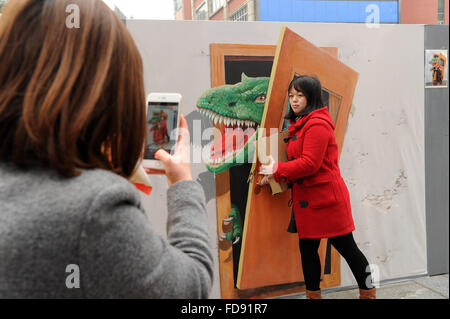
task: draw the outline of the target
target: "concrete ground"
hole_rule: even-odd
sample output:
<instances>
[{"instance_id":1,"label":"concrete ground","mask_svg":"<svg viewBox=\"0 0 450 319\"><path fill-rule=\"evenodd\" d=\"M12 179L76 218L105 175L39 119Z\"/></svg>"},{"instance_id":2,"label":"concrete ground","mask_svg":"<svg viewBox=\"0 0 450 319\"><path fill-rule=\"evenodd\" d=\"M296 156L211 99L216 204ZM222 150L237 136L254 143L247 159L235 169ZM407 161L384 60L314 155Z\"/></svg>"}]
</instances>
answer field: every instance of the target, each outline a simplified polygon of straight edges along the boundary
<instances>
[{"instance_id":1,"label":"concrete ground","mask_svg":"<svg viewBox=\"0 0 450 319\"><path fill-rule=\"evenodd\" d=\"M449 299L449 274L444 274L444 275L417 277L419 278L408 279L397 281L382 282L377 290L377 299ZM350 286L350 289L340 288L322 289L322 299L359 299L359 289ZM305 293L283 297L283 298L301 299L305 299Z\"/></svg>"}]
</instances>

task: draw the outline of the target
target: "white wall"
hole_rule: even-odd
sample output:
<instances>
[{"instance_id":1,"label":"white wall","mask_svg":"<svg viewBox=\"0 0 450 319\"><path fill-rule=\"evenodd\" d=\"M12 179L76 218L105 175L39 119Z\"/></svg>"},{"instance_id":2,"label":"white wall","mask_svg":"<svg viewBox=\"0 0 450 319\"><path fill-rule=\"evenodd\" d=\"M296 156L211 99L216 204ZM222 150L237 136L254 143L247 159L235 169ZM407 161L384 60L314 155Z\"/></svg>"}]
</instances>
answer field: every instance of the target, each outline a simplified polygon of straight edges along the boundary
<instances>
[{"instance_id":1,"label":"white wall","mask_svg":"<svg viewBox=\"0 0 450 319\"><path fill-rule=\"evenodd\" d=\"M144 61L146 92L171 91L180 92L184 99L184 115L194 111L196 99L210 86L210 66L209 43L264 44L276 45L282 26L287 26L317 46L331 46L339 48L339 59L361 74L355 94L340 162L341 170L350 192L356 229L354 236L359 246L370 262L378 267L381 280L424 274L427 270L425 221L424 136L424 95L423 84L424 74L423 25L382 25L378 28L369 28L362 24L249 22L175 21L151 21L129 20L127 25L138 45ZM164 234L167 213L165 207L167 183L164 177L151 176L154 187L152 195L144 200L152 220L157 228ZM212 190L208 188L208 212L212 247L217 253L217 238L215 202ZM346 263L341 261L342 287L356 284ZM212 297L220 298L219 271L216 254L216 271ZM194 179L206 170L203 164L193 164ZM209 179L209 185L214 188L213 180Z\"/></svg>"}]
</instances>

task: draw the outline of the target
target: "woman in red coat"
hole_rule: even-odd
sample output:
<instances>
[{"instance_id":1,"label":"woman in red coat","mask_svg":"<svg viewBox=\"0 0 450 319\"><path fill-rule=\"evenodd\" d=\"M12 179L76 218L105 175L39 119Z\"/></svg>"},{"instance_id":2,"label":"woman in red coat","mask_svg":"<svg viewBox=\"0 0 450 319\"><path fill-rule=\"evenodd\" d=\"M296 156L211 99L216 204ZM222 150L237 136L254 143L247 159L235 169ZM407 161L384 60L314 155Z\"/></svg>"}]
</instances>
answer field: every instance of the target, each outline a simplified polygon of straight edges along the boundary
<instances>
[{"instance_id":1,"label":"woman in red coat","mask_svg":"<svg viewBox=\"0 0 450 319\"><path fill-rule=\"evenodd\" d=\"M322 102L322 88L319 80L315 78L306 76L299 76L294 78L289 87L289 100L291 108L287 116L291 124L289 128L289 136L287 140L287 149L288 162L272 163L261 166L260 173L266 176L261 180L260 185L267 184L269 179L273 177L277 182L284 182L292 185L292 191L295 221L299 239L299 246L302 259L302 265L305 281L307 298L321 298L320 285L321 268L318 250L321 238L328 238L331 243L346 260L360 288L360 298L367 298L374 299L376 294L375 289L371 283L371 274L367 260L355 243L352 233L355 229L351 211L350 196L344 181L340 174L338 163L338 148L334 134L334 124L329 114L328 109Z\"/></svg>"}]
</instances>

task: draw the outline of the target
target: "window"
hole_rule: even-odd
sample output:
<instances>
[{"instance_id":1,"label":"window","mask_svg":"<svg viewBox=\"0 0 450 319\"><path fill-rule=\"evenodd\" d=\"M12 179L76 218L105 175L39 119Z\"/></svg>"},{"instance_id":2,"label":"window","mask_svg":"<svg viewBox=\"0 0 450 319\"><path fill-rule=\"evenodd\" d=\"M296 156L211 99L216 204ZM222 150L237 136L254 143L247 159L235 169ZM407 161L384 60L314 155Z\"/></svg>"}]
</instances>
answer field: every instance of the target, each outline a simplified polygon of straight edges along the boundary
<instances>
[{"instance_id":1,"label":"window","mask_svg":"<svg viewBox=\"0 0 450 319\"><path fill-rule=\"evenodd\" d=\"M222 7L224 6L225 2L225 0L211 0L209 1L210 7L210 13L213 14Z\"/></svg>"},{"instance_id":2,"label":"window","mask_svg":"<svg viewBox=\"0 0 450 319\"><path fill-rule=\"evenodd\" d=\"M0 0L0 14L1 14L3 6L6 4L6 0Z\"/></svg>"},{"instance_id":3,"label":"window","mask_svg":"<svg viewBox=\"0 0 450 319\"><path fill-rule=\"evenodd\" d=\"M204 2L196 9L195 14L195 19L198 20L207 20L207 16L208 12L207 11L207 7L205 2Z\"/></svg>"},{"instance_id":4,"label":"window","mask_svg":"<svg viewBox=\"0 0 450 319\"><path fill-rule=\"evenodd\" d=\"M182 2L184 1L180 0L174 0L174 6L175 12L177 12L181 9L183 5Z\"/></svg>"},{"instance_id":5,"label":"window","mask_svg":"<svg viewBox=\"0 0 450 319\"><path fill-rule=\"evenodd\" d=\"M229 20L234 21L248 21L248 6L246 5L244 6L235 12L230 16Z\"/></svg>"},{"instance_id":6,"label":"window","mask_svg":"<svg viewBox=\"0 0 450 319\"><path fill-rule=\"evenodd\" d=\"M444 24L444 8L445 4L444 0L439 0L438 3L438 24Z\"/></svg>"}]
</instances>

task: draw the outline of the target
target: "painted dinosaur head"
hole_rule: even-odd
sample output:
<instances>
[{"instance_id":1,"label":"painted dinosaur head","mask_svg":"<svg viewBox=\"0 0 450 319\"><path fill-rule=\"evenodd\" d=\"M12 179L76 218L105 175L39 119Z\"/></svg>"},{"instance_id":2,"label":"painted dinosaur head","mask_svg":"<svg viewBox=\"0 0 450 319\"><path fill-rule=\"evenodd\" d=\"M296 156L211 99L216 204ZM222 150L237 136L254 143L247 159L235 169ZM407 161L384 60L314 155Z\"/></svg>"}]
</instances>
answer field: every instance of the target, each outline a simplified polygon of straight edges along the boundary
<instances>
[{"instance_id":1,"label":"painted dinosaur head","mask_svg":"<svg viewBox=\"0 0 450 319\"><path fill-rule=\"evenodd\" d=\"M256 131L262 119L269 82L269 77L258 77L252 78L242 74L241 82L234 85L225 85L208 90L198 99L197 106L200 112L208 117L221 128L222 137L211 143L211 153L209 158L206 163L208 170L214 173L219 173L228 169L233 166L241 165L247 162L253 158L254 150L254 143L256 140Z\"/></svg>"}]
</instances>

